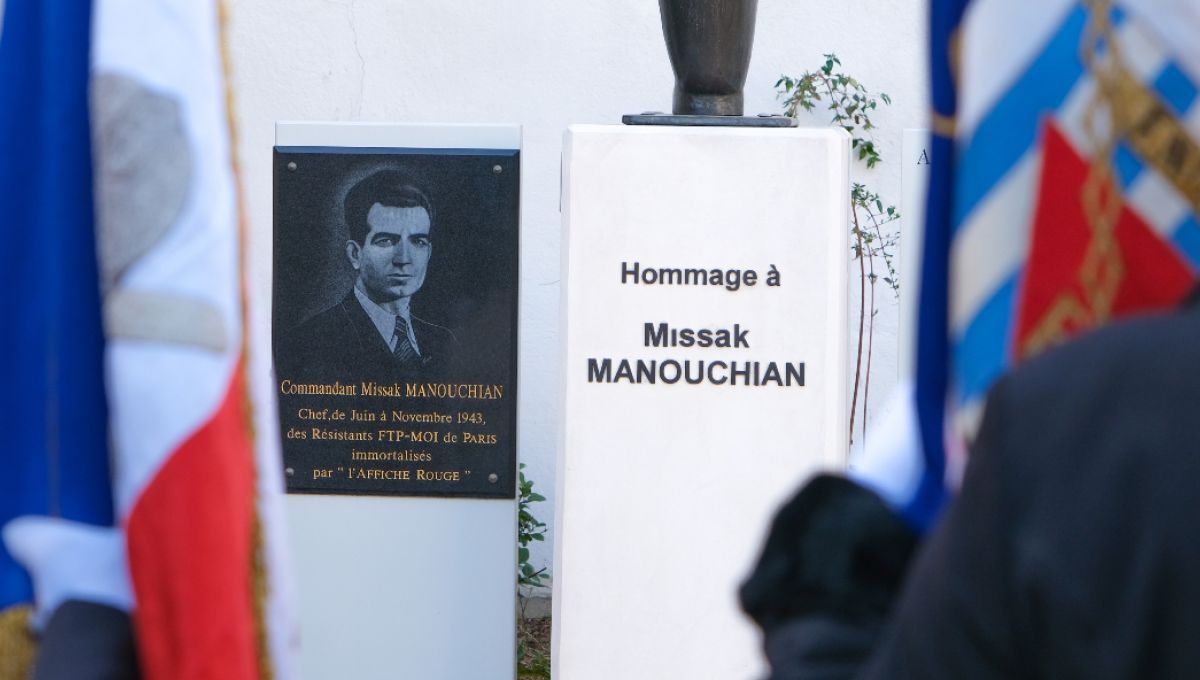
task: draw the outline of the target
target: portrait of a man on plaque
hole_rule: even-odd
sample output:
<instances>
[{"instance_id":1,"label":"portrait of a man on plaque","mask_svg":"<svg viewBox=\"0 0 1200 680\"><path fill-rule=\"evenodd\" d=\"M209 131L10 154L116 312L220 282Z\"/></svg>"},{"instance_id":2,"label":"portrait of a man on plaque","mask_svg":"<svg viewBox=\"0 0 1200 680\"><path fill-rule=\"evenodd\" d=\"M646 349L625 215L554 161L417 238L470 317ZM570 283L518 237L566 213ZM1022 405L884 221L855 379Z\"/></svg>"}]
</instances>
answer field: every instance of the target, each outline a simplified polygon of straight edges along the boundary
<instances>
[{"instance_id":1,"label":"portrait of a man on plaque","mask_svg":"<svg viewBox=\"0 0 1200 680\"><path fill-rule=\"evenodd\" d=\"M350 234L345 245L345 257L358 276L342 300L296 327L297 351L288 357L300 371L321 375L354 377L369 374L399 378L434 375L460 344L450 329L412 314L412 298L422 289L434 250L434 211L426 194L400 171L386 169L374 172L351 187L343 202L343 215Z\"/></svg>"},{"instance_id":2,"label":"portrait of a man on plaque","mask_svg":"<svg viewBox=\"0 0 1200 680\"><path fill-rule=\"evenodd\" d=\"M514 482L507 459L515 457L515 400L519 165L517 152L377 149L324 149L281 147L276 149L273 344L289 491L312 493L363 493L409 495L510 495Z\"/></svg>"}]
</instances>

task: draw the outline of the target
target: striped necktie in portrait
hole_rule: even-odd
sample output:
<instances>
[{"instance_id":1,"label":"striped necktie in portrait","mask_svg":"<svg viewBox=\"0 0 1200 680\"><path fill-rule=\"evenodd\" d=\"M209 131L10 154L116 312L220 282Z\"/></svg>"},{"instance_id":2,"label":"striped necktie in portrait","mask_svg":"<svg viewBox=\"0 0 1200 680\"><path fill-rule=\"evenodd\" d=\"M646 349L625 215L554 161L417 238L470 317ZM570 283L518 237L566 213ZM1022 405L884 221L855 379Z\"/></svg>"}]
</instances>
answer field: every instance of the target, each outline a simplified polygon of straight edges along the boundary
<instances>
[{"instance_id":1,"label":"striped necktie in portrait","mask_svg":"<svg viewBox=\"0 0 1200 680\"><path fill-rule=\"evenodd\" d=\"M403 316L397 315L395 318L395 324L394 333L396 342L393 351L393 355L399 364L406 365L415 362L419 357L418 353L411 343L409 333L409 324Z\"/></svg>"}]
</instances>

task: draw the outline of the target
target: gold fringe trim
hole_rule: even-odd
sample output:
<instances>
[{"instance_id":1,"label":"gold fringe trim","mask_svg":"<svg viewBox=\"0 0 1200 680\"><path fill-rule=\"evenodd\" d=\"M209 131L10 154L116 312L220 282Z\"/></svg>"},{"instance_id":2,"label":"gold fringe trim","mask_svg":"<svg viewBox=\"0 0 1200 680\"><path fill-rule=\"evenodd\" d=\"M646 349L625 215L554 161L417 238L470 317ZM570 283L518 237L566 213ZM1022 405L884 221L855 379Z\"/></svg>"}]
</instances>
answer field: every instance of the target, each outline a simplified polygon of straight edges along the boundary
<instances>
[{"instance_id":1,"label":"gold fringe trim","mask_svg":"<svg viewBox=\"0 0 1200 680\"><path fill-rule=\"evenodd\" d=\"M259 659L259 676L261 680L270 680L274 677L270 651L270 643L265 612L265 607L269 593L269 580L265 562L265 545L263 533L263 524L257 510L252 521L251 568L251 584L254 607L255 630Z\"/></svg>"},{"instance_id":2,"label":"gold fringe trim","mask_svg":"<svg viewBox=\"0 0 1200 680\"><path fill-rule=\"evenodd\" d=\"M254 620L259 680L273 680L274 676L266 614L266 606L270 590L270 585L266 562L264 527L258 509L259 496L257 489L258 465L254 413L246 367L249 360L248 307L249 298L246 274L247 240L245 205L243 200L237 135L235 99L232 81L232 62L228 40L229 8L226 0L217 0L219 40L224 86L231 172L235 190L238 221L239 282L242 328L240 366L245 428L250 440L255 492L252 500L254 511L252 519L249 573Z\"/></svg>"},{"instance_id":3,"label":"gold fringe trim","mask_svg":"<svg viewBox=\"0 0 1200 680\"><path fill-rule=\"evenodd\" d=\"M28 605L16 605L0 611L0 680L25 680L29 678L37 648L36 642L29 629L29 621L32 611Z\"/></svg>"}]
</instances>

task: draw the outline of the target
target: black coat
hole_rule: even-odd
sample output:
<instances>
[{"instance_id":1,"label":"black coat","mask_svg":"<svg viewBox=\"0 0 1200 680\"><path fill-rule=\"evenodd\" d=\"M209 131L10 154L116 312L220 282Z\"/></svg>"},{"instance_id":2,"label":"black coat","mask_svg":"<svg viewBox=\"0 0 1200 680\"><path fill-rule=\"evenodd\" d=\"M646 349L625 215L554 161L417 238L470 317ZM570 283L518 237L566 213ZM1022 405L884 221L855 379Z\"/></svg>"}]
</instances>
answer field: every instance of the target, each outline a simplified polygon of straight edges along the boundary
<instances>
[{"instance_id":1,"label":"black coat","mask_svg":"<svg viewBox=\"0 0 1200 680\"><path fill-rule=\"evenodd\" d=\"M457 342L452 332L445 328L412 316L412 327L420 353L420 360L411 365L401 366L352 290L341 302L321 312L286 333L276 357L279 377L305 381L322 382L368 379L385 381L424 380L440 377L453 357Z\"/></svg>"},{"instance_id":2,"label":"black coat","mask_svg":"<svg viewBox=\"0 0 1200 680\"><path fill-rule=\"evenodd\" d=\"M833 607L801 613L768 633L767 642L790 678L827 677L951 679L1026 678L1192 678L1200 676L1200 435L1200 311L1194 304L1179 313L1110 326L1026 364L993 387L959 496L919 551L893 614L883 628L860 622ZM849 650L837 674L820 674L821 664L833 649ZM883 631L867 645L861 641L875 630ZM807 624L810 634L796 634Z\"/></svg>"},{"instance_id":3,"label":"black coat","mask_svg":"<svg viewBox=\"0 0 1200 680\"><path fill-rule=\"evenodd\" d=\"M129 613L102 604L72 599L64 602L55 609L41 637L30 679L35 680L136 680L140 675L132 625Z\"/></svg>"},{"instance_id":4,"label":"black coat","mask_svg":"<svg viewBox=\"0 0 1200 680\"><path fill-rule=\"evenodd\" d=\"M960 496L923 549L891 627L864 677L975 678L1195 678L1200 672L1200 494L1200 310L1194 305L1177 314L1109 327L1028 364L993 388Z\"/></svg>"}]
</instances>

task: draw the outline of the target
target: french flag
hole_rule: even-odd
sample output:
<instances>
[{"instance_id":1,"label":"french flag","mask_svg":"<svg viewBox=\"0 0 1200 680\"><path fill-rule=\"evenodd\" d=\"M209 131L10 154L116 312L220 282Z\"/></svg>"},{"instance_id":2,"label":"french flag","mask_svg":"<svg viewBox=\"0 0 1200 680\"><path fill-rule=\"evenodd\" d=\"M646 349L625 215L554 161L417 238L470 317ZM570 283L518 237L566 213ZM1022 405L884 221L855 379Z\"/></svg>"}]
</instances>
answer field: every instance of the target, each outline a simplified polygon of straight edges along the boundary
<instances>
[{"instance_id":1,"label":"french flag","mask_svg":"<svg viewBox=\"0 0 1200 680\"><path fill-rule=\"evenodd\" d=\"M255 413L249 393L270 354L257 355L248 340L241 256L241 232L217 3L211 0L8 1L4 31L21 31L28 55L0 50L0 74L35 67L22 84L31 92L61 89L60 75L85 92L64 92L65 107L39 110L36 96L26 116L2 131L40 173L21 176L15 163L4 163L5 192L25 206L23 230L47 229L63 241L47 244L51 252L71 250L80 266L62 272L37 294L60 292L52 309L28 307L28 352L35 361L91 363L90 402L70 399L72 377L45 380L39 363L34 368L47 408L33 429L43 437L25 450L7 453L32 471L26 482L67 479L72 485L49 485L48 498L3 509L0 524L19 513L49 517L8 523L0 568L24 562L33 584L12 591L43 608L52 590L131 610L141 677L159 679L289 677L291 667L283 655L286 621L272 614L274 555L281 551L271 518L281 479L273 449L272 413ZM128 568L102 584L97 572L62 564L72 542L102 552L110 543ZM60 512L74 503L75 486L99 497L98 486L109 490L88 512ZM64 452L59 439L72 439L74 419L90 424L88 446ZM67 220L21 194L79 207ZM4 90L4 107L17 106L23 92ZM92 582L88 587L45 584L53 578ZM40 134L21 141L21 125L33 125ZM69 61L50 56L60 47L77 58ZM64 457L84 457L86 464L64 463ZM265 443L256 449L255 425Z\"/></svg>"}]
</instances>

